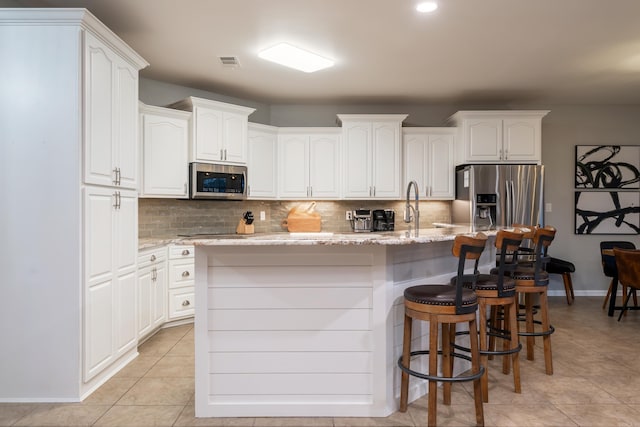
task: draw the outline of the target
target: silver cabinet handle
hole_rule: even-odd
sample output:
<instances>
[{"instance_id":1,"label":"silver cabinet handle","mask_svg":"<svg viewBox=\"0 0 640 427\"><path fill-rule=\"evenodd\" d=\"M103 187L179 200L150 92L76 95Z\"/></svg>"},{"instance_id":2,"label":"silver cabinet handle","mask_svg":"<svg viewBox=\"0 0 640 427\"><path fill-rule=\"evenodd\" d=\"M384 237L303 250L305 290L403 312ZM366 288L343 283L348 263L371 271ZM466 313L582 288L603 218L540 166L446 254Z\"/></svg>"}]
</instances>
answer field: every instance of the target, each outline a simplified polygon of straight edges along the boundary
<instances>
[{"instance_id":1,"label":"silver cabinet handle","mask_svg":"<svg viewBox=\"0 0 640 427\"><path fill-rule=\"evenodd\" d=\"M121 205L121 198L119 190L114 193L114 204L113 206L115 210L120 209Z\"/></svg>"},{"instance_id":2,"label":"silver cabinet handle","mask_svg":"<svg viewBox=\"0 0 640 427\"><path fill-rule=\"evenodd\" d=\"M182 255L185 256L189 255L190 253L191 252L187 249L185 249L182 251Z\"/></svg>"},{"instance_id":3,"label":"silver cabinet handle","mask_svg":"<svg viewBox=\"0 0 640 427\"><path fill-rule=\"evenodd\" d=\"M250 196L251 194L251 189L250 185L247 185L247 195Z\"/></svg>"},{"instance_id":4,"label":"silver cabinet handle","mask_svg":"<svg viewBox=\"0 0 640 427\"><path fill-rule=\"evenodd\" d=\"M182 277L189 277L190 275L189 271L183 271L182 273Z\"/></svg>"},{"instance_id":5,"label":"silver cabinet handle","mask_svg":"<svg viewBox=\"0 0 640 427\"><path fill-rule=\"evenodd\" d=\"M508 160L508 151L506 148L504 151L504 160Z\"/></svg>"},{"instance_id":6,"label":"silver cabinet handle","mask_svg":"<svg viewBox=\"0 0 640 427\"><path fill-rule=\"evenodd\" d=\"M184 193L186 196L187 192L187 183L184 183Z\"/></svg>"},{"instance_id":7,"label":"silver cabinet handle","mask_svg":"<svg viewBox=\"0 0 640 427\"><path fill-rule=\"evenodd\" d=\"M313 196L313 189L311 185L309 188L309 194L312 198Z\"/></svg>"},{"instance_id":8,"label":"silver cabinet handle","mask_svg":"<svg viewBox=\"0 0 640 427\"><path fill-rule=\"evenodd\" d=\"M373 197L377 196L376 195L376 188L377 187L373 186Z\"/></svg>"},{"instance_id":9,"label":"silver cabinet handle","mask_svg":"<svg viewBox=\"0 0 640 427\"><path fill-rule=\"evenodd\" d=\"M118 185L118 169L117 167L113 169L114 177L112 181L114 185Z\"/></svg>"},{"instance_id":10,"label":"silver cabinet handle","mask_svg":"<svg viewBox=\"0 0 640 427\"><path fill-rule=\"evenodd\" d=\"M150 262L151 260L152 262L156 260L156 257L153 253L150 258Z\"/></svg>"},{"instance_id":11,"label":"silver cabinet handle","mask_svg":"<svg viewBox=\"0 0 640 427\"><path fill-rule=\"evenodd\" d=\"M227 149L224 149L224 159L226 162L227 158Z\"/></svg>"},{"instance_id":12,"label":"silver cabinet handle","mask_svg":"<svg viewBox=\"0 0 640 427\"><path fill-rule=\"evenodd\" d=\"M156 281L157 279L157 269L154 267L152 271L152 275L151 277L152 281Z\"/></svg>"},{"instance_id":13,"label":"silver cabinet handle","mask_svg":"<svg viewBox=\"0 0 640 427\"><path fill-rule=\"evenodd\" d=\"M190 305L190 301L189 300L185 300L182 302L182 306L185 307L186 307Z\"/></svg>"}]
</instances>

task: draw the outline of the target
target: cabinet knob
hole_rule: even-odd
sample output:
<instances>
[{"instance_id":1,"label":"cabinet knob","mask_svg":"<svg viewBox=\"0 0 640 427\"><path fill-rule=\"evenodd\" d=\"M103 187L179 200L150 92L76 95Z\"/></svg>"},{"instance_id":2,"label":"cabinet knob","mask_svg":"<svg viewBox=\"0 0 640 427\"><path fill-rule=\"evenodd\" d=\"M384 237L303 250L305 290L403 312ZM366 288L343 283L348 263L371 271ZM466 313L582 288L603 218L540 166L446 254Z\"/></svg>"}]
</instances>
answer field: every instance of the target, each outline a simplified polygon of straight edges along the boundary
<instances>
[{"instance_id":1,"label":"cabinet knob","mask_svg":"<svg viewBox=\"0 0 640 427\"><path fill-rule=\"evenodd\" d=\"M182 306L185 307L190 305L190 301L189 300L185 300L182 302Z\"/></svg>"},{"instance_id":2,"label":"cabinet knob","mask_svg":"<svg viewBox=\"0 0 640 427\"><path fill-rule=\"evenodd\" d=\"M155 261L156 259L156 257L153 253L150 258L150 261Z\"/></svg>"},{"instance_id":3,"label":"cabinet knob","mask_svg":"<svg viewBox=\"0 0 640 427\"><path fill-rule=\"evenodd\" d=\"M191 252L187 249L186 249L182 251L182 255L185 256L189 255L190 253Z\"/></svg>"},{"instance_id":4,"label":"cabinet knob","mask_svg":"<svg viewBox=\"0 0 640 427\"><path fill-rule=\"evenodd\" d=\"M189 277L190 275L189 271L183 271L182 273L182 277Z\"/></svg>"}]
</instances>

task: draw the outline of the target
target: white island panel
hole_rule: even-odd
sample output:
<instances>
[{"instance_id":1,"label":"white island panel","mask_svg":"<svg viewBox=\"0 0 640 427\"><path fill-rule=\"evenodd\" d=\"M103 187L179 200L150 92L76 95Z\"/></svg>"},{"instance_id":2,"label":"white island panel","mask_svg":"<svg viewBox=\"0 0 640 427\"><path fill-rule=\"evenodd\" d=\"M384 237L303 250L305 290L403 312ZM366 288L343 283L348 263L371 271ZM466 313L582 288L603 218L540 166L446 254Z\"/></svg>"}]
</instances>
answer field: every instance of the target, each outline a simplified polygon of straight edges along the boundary
<instances>
[{"instance_id":1,"label":"white island panel","mask_svg":"<svg viewBox=\"0 0 640 427\"><path fill-rule=\"evenodd\" d=\"M434 240L409 244L403 239L397 244L363 244L354 238L339 244L312 244L281 239L255 245L204 241L196 242L196 298L206 303L196 306L196 417L301 416L339 416L384 417L398 409L400 374L396 364L401 352L404 288L423 283L447 283L458 265L451 253L453 236ZM414 332L414 349L426 348L429 328L415 321ZM410 401L427 392L424 380L411 381ZM461 372L469 368L468 363L457 363L455 371ZM482 262L490 266L492 251L487 251ZM427 358L422 358L417 366L426 365Z\"/></svg>"}]
</instances>

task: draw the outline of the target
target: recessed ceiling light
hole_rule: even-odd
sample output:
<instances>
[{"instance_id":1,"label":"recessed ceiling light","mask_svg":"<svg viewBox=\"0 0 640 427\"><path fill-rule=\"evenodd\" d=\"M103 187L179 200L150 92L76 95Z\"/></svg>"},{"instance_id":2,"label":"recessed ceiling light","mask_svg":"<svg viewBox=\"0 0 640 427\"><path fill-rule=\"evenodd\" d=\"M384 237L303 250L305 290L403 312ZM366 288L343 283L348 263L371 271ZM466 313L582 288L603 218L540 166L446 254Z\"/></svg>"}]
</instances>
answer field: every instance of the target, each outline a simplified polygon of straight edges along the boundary
<instances>
[{"instance_id":1,"label":"recessed ceiling light","mask_svg":"<svg viewBox=\"0 0 640 427\"><path fill-rule=\"evenodd\" d=\"M281 43L258 53L259 57L285 66L309 73L333 66L334 61L320 56L311 52L298 48L287 43Z\"/></svg>"},{"instance_id":2,"label":"recessed ceiling light","mask_svg":"<svg viewBox=\"0 0 640 427\"><path fill-rule=\"evenodd\" d=\"M427 2L422 2L417 5L416 8L417 11L423 13L429 13L434 11L438 8L438 4L434 1L425 1Z\"/></svg>"}]
</instances>

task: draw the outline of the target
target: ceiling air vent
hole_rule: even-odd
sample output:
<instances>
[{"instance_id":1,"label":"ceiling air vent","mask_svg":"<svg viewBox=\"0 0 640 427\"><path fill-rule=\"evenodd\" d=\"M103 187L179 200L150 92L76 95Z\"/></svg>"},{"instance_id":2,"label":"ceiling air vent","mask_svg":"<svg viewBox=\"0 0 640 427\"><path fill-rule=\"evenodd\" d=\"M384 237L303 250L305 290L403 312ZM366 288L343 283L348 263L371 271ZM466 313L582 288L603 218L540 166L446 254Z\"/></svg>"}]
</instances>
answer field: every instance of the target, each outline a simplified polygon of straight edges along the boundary
<instances>
[{"instance_id":1,"label":"ceiling air vent","mask_svg":"<svg viewBox=\"0 0 640 427\"><path fill-rule=\"evenodd\" d=\"M224 67L234 68L238 68L240 65L238 58L235 56L220 56L219 59L221 63Z\"/></svg>"}]
</instances>

